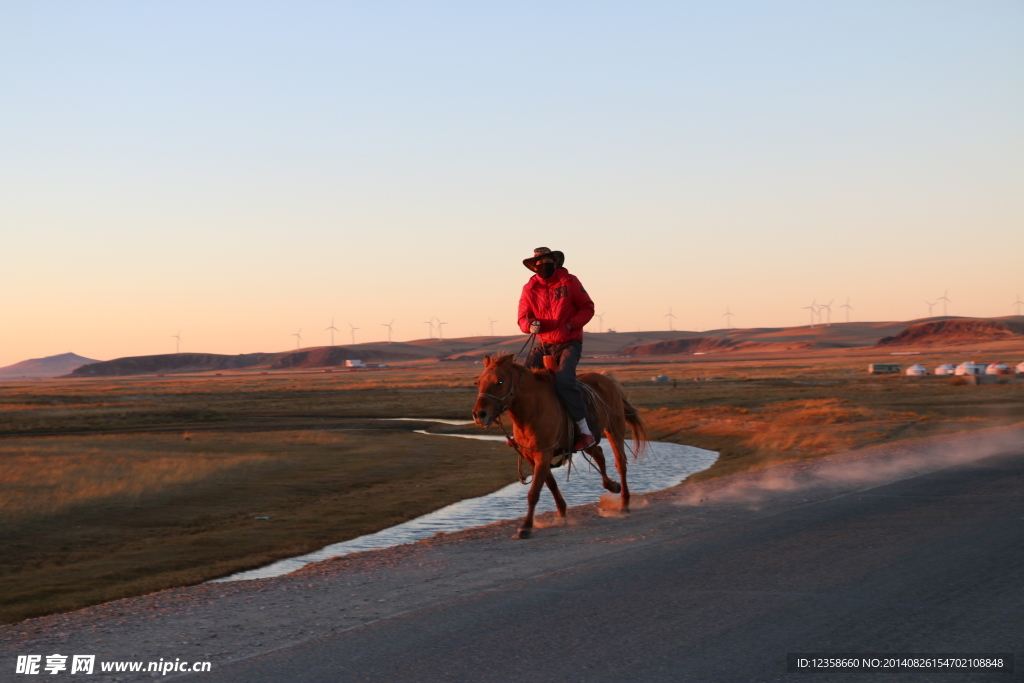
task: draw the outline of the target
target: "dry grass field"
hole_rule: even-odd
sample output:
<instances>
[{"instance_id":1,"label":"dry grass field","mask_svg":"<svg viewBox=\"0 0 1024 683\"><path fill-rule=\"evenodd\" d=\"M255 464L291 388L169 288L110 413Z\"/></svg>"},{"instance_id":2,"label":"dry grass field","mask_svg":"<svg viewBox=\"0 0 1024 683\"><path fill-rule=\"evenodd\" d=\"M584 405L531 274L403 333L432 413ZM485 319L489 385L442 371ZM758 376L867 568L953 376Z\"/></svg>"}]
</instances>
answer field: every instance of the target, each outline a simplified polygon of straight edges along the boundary
<instances>
[{"instance_id":1,"label":"dry grass field","mask_svg":"<svg viewBox=\"0 0 1024 683\"><path fill-rule=\"evenodd\" d=\"M4 439L0 443L0 486L4 523L0 530L0 614L5 622L169 587L195 583L316 549L333 542L376 531L464 498L485 494L516 479L502 444L432 437L383 429L362 429L357 425L350 431L279 430L266 432L197 431L187 434L138 434Z\"/></svg>"},{"instance_id":2,"label":"dry grass field","mask_svg":"<svg viewBox=\"0 0 1024 683\"><path fill-rule=\"evenodd\" d=\"M6 622L217 577L384 528L462 498L483 494L515 480L514 456L504 445L413 434L424 423L388 421L396 417L468 418L474 399L477 364L436 362L365 373L317 372L7 382L0 384L0 543L0 621ZM864 372L867 362L892 360L852 349L775 358L656 359L640 364L591 360L585 369L613 370L650 421L655 438L719 450L721 459L698 480L892 440L1024 421L1024 383L1013 379L1005 384L966 386L947 378L871 377ZM932 364L949 356L932 350L911 360ZM669 375L676 383L651 383L651 375Z\"/></svg>"}]
</instances>

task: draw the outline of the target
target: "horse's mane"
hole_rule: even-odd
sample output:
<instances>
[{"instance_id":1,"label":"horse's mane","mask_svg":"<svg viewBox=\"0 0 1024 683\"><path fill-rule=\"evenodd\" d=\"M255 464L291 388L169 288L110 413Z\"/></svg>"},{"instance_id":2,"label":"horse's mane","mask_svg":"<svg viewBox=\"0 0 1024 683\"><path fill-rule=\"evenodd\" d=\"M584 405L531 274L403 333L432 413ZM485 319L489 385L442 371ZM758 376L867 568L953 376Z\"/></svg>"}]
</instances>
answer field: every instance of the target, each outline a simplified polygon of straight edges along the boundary
<instances>
[{"instance_id":1,"label":"horse's mane","mask_svg":"<svg viewBox=\"0 0 1024 683\"><path fill-rule=\"evenodd\" d=\"M530 368L529 370L533 375L537 379L541 381L551 383L553 379L553 374L544 368Z\"/></svg>"},{"instance_id":2,"label":"horse's mane","mask_svg":"<svg viewBox=\"0 0 1024 683\"><path fill-rule=\"evenodd\" d=\"M492 363L496 365L500 365L508 363L515 367L522 367L520 364L516 363L514 354L510 353L499 353L491 356ZM552 375L546 368L529 368L527 369L536 379L550 383L552 380Z\"/></svg>"}]
</instances>

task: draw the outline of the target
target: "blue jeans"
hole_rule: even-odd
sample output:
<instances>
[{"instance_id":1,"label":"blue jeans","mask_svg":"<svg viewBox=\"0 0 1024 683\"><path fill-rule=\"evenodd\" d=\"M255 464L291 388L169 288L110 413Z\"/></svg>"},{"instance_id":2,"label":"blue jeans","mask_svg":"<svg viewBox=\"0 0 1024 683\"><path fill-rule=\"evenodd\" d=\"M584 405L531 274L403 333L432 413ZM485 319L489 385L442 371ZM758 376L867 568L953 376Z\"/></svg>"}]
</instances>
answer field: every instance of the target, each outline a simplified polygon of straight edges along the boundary
<instances>
[{"instance_id":1,"label":"blue jeans","mask_svg":"<svg viewBox=\"0 0 1024 683\"><path fill-rule=\"evenodd\" d=\"M537 344L530 353L525 362L526 368L544 368L543 356L549 355L554 357L556 366L554 387L557 395L565 406L573 421L578 421L586 418L587 411L581 391L577 385L576 368L580 360L582 352L582 342L576 341L559 344L547 344L542 342Z\"/></svg>"}]
</instances>

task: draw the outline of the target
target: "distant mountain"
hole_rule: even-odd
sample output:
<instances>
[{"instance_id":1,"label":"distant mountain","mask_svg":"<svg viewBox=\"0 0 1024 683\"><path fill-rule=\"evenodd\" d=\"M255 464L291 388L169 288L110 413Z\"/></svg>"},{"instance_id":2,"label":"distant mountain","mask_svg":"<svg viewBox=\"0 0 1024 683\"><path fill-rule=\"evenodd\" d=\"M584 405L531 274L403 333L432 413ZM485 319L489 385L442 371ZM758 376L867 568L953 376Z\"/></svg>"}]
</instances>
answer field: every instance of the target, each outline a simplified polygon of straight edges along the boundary
<instances>
[{"instance_id":1,"label":"distant mountain","mask_svg":"<svg viewBox=\"0 0 1024 683\"><path fill-rule=\"evenodd\" d=\"M774 342L745 341L712 337L694 337L629 346L621 350L622 355L644 356L649 355L671 355L720 352L752 352L757 353L816 349L834 345L805 341Z\"/></svg>"},{"instance_id":2,"label":"distant mountain","mask_svg":"<svg viewBox=\"0 0 1024 683\"><path fill-rule=\"evenodd\" d=\"M918 323L910 326L895 336L888 336L878 341L877 346L933 345L940 344L960 344L1003 340L1024 334L1024 322L1011 319L980 319L960 318Z\"/></svg>"},{"instance_id":3,"label":"distant mountain","mask_svg":"<svg viewBox=\"0 0 1024 683\"><path fill-rule=\"evenodd\" d=\"M819 349L871 347L875 345L918 343L918 339L949 335L995 339L1018 334L1024 325L1024 317L1011 317L986 321L943 316L904 322L860 322L781 328L720 329L703 331L585 332L584 355L589 358L610 355L658 356L702 353L766 353L811 351ZM344 367L346 360L359 360L371 364L385 363L454 361L473 362L488 354L520 351L528 337L521 335L470 337L456 339L425 339L394 343L372 342L355 345L316 347L273 353L254 353L233 355L202 353L185 353L130 357L101 362L66 354L78 362L64 370L31 375L25 370L13 370L26 364L0 370L0 378L50 377L62 374L72 377L97 377L188 374L237 370L266 371ZM887 334L889 340L879 343Z\"/></svg>"},{"instance_id":4,"label":"distant mountain","mask_svg":"<svg viewBox=\"0 0 1024 683\"><path fill-rule=\"evenodd\" d=\"M189 373L244 368L268 364L269 358L278 354L253 353L249 354L229 355L202 353L178 353L122 358L80 366L70 373L71 377L127 376L136 375L174 373Z\"/></svg>"},{"instance_id":5,"label":"distant mountain","mask_svg":"<svg viewBox=\"0 0 1024 683\"><path fill-rule=\"evenodd\" d=\"M50 378L65 375L84 365L99 362L93 359L86 358L73 353L66 353L53 356L23 361L0 369L0 380Z\"/></svg>"},{"instance_id":6,"label":"distant mountain","mask_svg":"<svg viewBox=\"0 0 1024 683\"><path fill-rule=\"evenodd\" d=\"M307 348L285 352L230 355L203 353L183 353L121 358L82 366L72 372L70 377L93 377L188 374L237 370L280 370L330 368L344 366L346 360L361 360L367 363L395 363L413 361L478 361L485 354L520 351L528 337L524 335L449 339L426 339L395 343L373 342L355 345ZM895 334L906 327L906 323L836 323L831 326L711 330L704 332L667 331L586 333L583 353L588 356L625 354L643 356L721 351L754 353L872 345L884 334Z\"/></svg>"},{"instance_id":7,"label":"distant mountain","mask_svg":"<svg viewBox=\"0 0 1024 683\"><path fill-rule=\"evenodd\" d=\"M429 351L412 352L404 345L396 343L385 348L380 345L355 349L347 347L316 347L287 352L228 355L204 353L183 353L121 358L82 366L71 372L70 377L125 376L159 374L177 374L260 368L270 370L308 368L322 368L343 366L346 360L358 360L380 363L414 360L428 357Z\"/></svg>"}]
</instances>

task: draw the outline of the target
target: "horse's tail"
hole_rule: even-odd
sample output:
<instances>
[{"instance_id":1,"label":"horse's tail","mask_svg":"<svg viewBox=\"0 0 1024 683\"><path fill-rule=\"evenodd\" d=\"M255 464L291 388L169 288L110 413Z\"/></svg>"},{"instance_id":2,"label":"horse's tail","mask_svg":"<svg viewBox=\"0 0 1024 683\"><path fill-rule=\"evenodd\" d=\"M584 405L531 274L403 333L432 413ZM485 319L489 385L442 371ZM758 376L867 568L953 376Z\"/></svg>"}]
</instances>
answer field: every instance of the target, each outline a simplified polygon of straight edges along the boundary
<instances>
[{"instance_id":1,"label":"horse's tail","mask_svg":"<svg viewBox=\"0 0 1024 683\"><path fill-rule=\"evenodd\" d=\"M624 395L622 399L625 419L632 431L633 439L633 450L634 460L638 459L647 449L649 440L648 427L643 417Z\"/></svg>"},{"instance_id":2,"label":"horse's tail","mask_svg":"<svg viewBox=\"0 0 1024 683\"><path fill-rule=\"evenodd\" d=\"M622 385L608 370L601 373L615 384L622 402L625 421L631 427L633 438L633 449L634 460L638 459L648 448L649 436L647 423L634 406L629 401Z\"/></svg>"}]
</instances>

